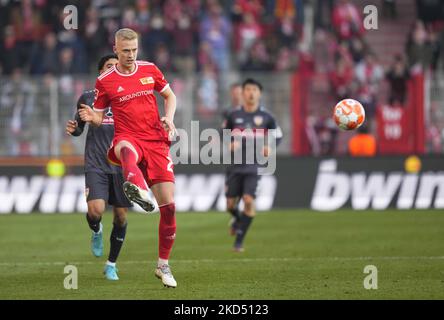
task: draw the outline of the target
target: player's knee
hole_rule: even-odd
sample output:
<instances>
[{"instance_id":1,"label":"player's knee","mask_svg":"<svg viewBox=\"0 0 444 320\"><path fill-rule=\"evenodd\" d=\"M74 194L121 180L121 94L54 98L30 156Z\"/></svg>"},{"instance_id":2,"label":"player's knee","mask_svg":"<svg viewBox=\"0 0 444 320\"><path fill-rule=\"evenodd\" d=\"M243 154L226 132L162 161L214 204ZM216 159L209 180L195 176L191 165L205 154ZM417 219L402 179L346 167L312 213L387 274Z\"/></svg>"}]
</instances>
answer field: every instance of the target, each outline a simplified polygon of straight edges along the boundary
<instances>
[{"instance_id":1,"label":"player's knee","mask_svg":"<svg viewBox=\"0 0 444 320\"><path fill-rule=\"evenodd\" d=\"M113 220L114 224L118 225L119 226L124 226L127 222L127 209L125 208L115 208L114 211L114 216Z\"/></svg>"},{"instance_id":2,"label":"player's knee","mask_svg":"<svg viewBox=\"0 0 444 320\"><path fill-rule=\"evenodd\" d=\"M98 219L102 216L103 213L105 208L103 207L105 206L100 203L89 203L88 206L88 213L90 216L90 217Z\"/></svg>"},{"instance_id":3,"label":"player's knee","mask_svg":"<svg viewBox=\"0 0 444 320\"><path fill-rule=\"evenodd\" d=\"M98 218L102 217L103 211L101 207L96 205L92 205L94 206L88 206L88 214L91 218L96 219L100 219Z\"/></svg>"},{"instance_id":4,"label":"player's knee","mask_svg":"<svg viewBox=\"0 0 444 320\"><path fill-rule=\"evenodd\" d=\"M254 200L253 196L249 195L244 195L242 198L243 201L245 206L253 206L254 204Z\"/></svg>"},{"instance_id":5,"label":"player's knee","mask_svg":"<svg viewBox=\"0 0 444 320\"><path fill-rule=\"evenodd\" d=\"M227 203L227 211L232 211L236 209L235 205L231 203Z\"/></svg>"},{"instance_id":6,"label":"player's knee","mask_svg":"<svg viewBox=\"0 0 444 320\"><path fill-rule=\"evenodd\" d=\"M122 150L127 150L134 153L138 159L138 154L136 150L132 144L130 142L126 141L122 140L124 141L121 141L116 145L114 149L115 155L120 161L121 159L121 154Z\"/></svg>"},{"instance_id":7,"label":"player's knee","mask_svg":"<svg viewBox=\"0 0 444 320\"><path fill-rule=\"evenodd\" d=\"M253 216L255 215L254 202L254 198L250 195L244 195L242 198L242 199L244 203L244 210L245 214L249 216Z\"/></svg>"},{"instance_id":8,"label":"player's knee","mask_svg":"<svg viewBox=\"0 0 444 320\"><path fill-rule=\"evenodd\" d=\"M227 210L230 211L234 210L236 207L236 203L235 199L227 198Z\"/></svg>"},{"instance_id":9,"label":"player's knee","mask_svg":"<svg viewBox=\"0 0 444 320\"><path fill-rule=\"evenodd\" d=\"M127 224L127 220L126 217L114 217L113 222L116 225L121 227Z\"/></svg>"}]
</instances>

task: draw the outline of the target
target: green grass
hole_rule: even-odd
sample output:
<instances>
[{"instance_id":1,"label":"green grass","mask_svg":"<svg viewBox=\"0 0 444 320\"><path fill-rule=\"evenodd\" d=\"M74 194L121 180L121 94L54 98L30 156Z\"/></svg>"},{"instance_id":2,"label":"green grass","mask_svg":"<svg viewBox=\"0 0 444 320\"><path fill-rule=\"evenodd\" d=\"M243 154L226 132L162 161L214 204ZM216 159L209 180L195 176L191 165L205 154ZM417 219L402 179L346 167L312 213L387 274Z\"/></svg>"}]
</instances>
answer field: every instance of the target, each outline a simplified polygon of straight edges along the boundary
<instances>
[{"instance_id":1,"label":"green grass","mask_svg":"<svg viewBox=\"0 0 444 320\"><path fill-rule=\"evenodd\" d=\"M262 212L254 221L246 240L244 254L231 252L233 238L228 235L228 215L217 213L178 213L177 239L170 262L179 286L175 289L165 289L153 274L157 253L157 231L158 215L130 214L127 237L118 262L120 281L110 282L103 279L102 270L106 257L94 259L89 250L89 231L83 215L45 215L41 214L0 216L0 299L444 299L444 213L437 211L397 211L369 212L340 211L332 213L316 213L308 210ZM79 290L67 290L63 288L64 268L69 263L78 267ZM378 268L378 290L367 290L363 288L364 267L371 264ZM105 252L109 249L111 213L104 216Z\"/></svg>"}]
</instances>

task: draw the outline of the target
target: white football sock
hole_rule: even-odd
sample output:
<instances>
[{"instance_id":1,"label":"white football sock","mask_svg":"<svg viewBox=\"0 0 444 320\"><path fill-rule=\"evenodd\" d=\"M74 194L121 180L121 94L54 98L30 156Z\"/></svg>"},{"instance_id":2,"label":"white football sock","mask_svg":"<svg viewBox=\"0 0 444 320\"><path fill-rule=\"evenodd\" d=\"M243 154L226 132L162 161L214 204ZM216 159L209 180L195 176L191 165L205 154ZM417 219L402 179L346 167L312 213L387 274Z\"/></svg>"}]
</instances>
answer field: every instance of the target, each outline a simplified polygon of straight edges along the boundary
<instances>
[{"instance_id":1,"label":"white football sock","mask_svg":"<svg viewBox=\"0 0 444 320\"><path fill-rule=\"evenodd\" d=\"M114 267L116 266L116 263L114 262L115 263L108 261L107 260L106 265L108 265Z\"/></svg>"},{"instance_id":2,"label":"white football sock","mask_svg":"<svg viewBox=\"0 0 444 320\"><path fill-rule=\"evenodd\" d=\"M158 267L159 267L165 264L168 265L168 260L163 259L159 258L158 261Z\"/></svg>"}]
</instances>

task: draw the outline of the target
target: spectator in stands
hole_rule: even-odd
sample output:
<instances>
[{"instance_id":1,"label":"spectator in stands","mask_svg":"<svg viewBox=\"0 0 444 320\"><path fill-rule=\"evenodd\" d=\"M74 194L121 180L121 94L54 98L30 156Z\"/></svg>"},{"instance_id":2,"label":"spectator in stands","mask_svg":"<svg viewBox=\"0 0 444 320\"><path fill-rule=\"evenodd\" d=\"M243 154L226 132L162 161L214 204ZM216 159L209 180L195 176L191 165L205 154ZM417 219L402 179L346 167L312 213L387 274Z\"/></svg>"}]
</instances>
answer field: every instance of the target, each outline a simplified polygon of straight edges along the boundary
<instances>
[{"instance_id":1,"label":"spectator in stands","mask_svg":"<svg viewBox=\"0 0 444 320\"><path fill-rule=\"evenodd\" d=\"M377 97L379 93L379 86L381 81L384 77L384 73L383 68L379 64L376 57L374 53L369 53L362 62L357 65L355 71L355 77L358 83L358 99L366 108L366 115L370 121L374 116L376 111L377 101Z\"/></svg>"},{"instance_id":2,"label":"spectator in stands","mask_svg":"<svg viewBox=\"0 0 444 320\"><path fill-rule=\"evenodd\" d=\"M368 48L366 43L360 38L354 38L350 43L350 48L349 50L354 62L356 63L360 63L364 58L368 51Z\"/></svg>"},{"instance_id":3,"label":"spectator in stands","mask_svg":"<svg viewBox=\"0 0 444 320\"><path fill-rule=\"evenodd\" d=\"M136 0L136 23L138 32L143 33L147 31L149 27L149 22L151 15L149 8L149 1L147 0Z\"/></svg>"},{"instance_id":4,"label":"spectator in stands","mask_svg":"<svg viewBox=\"0 0 444 320\"><path fill-rule=\"evenodd\" d=\"M193 56L196 52L195 35L195 31L191 19L188 14L183 14L177 22L177 27L173 33L173 53L176 57L175 59L179 69L185 71L189 71L194 70L194 61Z\"/></svg>"},{"instance_id":5,"label":"spectator in stands","mask_svg":"<svg viewBox=\"0 0 444 320\"><path fill-rule=\"evenodd\" d=\"M202 117L212 117L217 110L218 104L218 88L217 75L212 65L209 64L204 66L201 75L201 77L198 89L198 111Z\"/></svg>"},{"instance_id":6,"label":"spectator in stands","mask_svg":"<svg viewBox=\"0 0 444 320\"><path fill-rule=\"evenodd\" d=\"M44 32L44 27L41 20L41 14L39 8L36 7L31 0L24 0L18 5L14 5L11 11L10 20L13 25L18 53L18 59L20 62L21 67L28 68L29 66L31 49L35 41L39 41L42 37Z\"/></svg>"},{"instance_id":7,"label":"spectator in stands","mask_svg":"<svg viewBox=\"0 0 444 320\"><path fill-rule=\"evenodd\" d=\"M316 1L315 12L315 28L317 29L321 28L325 29L329 29L330 26L331 14L333 12L335 0L318 0ZM328 16L328 18L325 17Z\"/></svg>"},{"instance_id":8,"label":"spectator in stands","mask_svg":"<svg viewBox=\"0 0 444 320\"><path fill-rule=\"evenodd\" d=\"M9 155L14 156L21 155L21 137L28 128L33 126L33 117L28 117L35 110L35 94L33 91L33 87L29 81L23 76L23 71L19 68L15 68L12 73L10 78L0 86L0 119L8 119L2 127L3 132L1 135L4 139L4 143L7 147L7 151Z\"/></svg>"},{"instance_id":9,"label":"spectator in stands","mask_svg":"<svg viewBox=\"0 0 444 320\"><path fill-rule=\"evenodd\" d=\"M248 52L246 62L240 67L244 71L266 71L272 69L272 65L270 59L269 53L267 52L267 48L262 40L257 40L253 45Z\"/></svg>"},{"instance_id":10,"label":"spectator in stands","mask_svg":"<svg viewBox=\"0 0 444 320\"><path fill-rule=\"evenodd\" d=\"M377 146L376 139L373 135L369 133L367 126L363 125L358 129L357 134L352 137L349 141L348 146L348 151L351 156L356 157L372 157L376 156L377 152Z\"/></svg>"},{"instance_id":11,"label":"spectator in stands","mask_svg":"<svg viewBox=\"0 0 444 320\"><path fill-rule=\"evenodd\" d=\"M262 26L260 24L254 17L251 13L247 13L243 15L243 21L239 25L236 31L235 39L235 46L237 54L237 60L239 64L245 63L248 57L247 53L253 45L263 34Z\"/></svg>"},{"instance_id":12,"label":"spectator in stands","mask_svg":"<svg viewBox=\"0 0 444 320\"><path fill-rule=\"evenodd\" d=\"M52 32L46 34L44 38L43 43L35 43L32 50L31 55L31 61L30 72L31 74L40 75L48 73L56 74L59 69L59 64L58 60L59 56L59 49L57 43L56 35Z\"/></svg>"},{"instance_id":13,"label":"spectator in stands","mask_svg":"<svg viewBox=\"0 0 444 320\"><path fill-rule=\"evenodd\" d=\"M108 51L106 39L107 35L106 31L99 17L99 13L95 7L91 7L87 9L86 15L86 19L83 31L83 35L85 42L88 58L89 69L96 66L96 61L98 61L104 50Z\"/></svg>"},{"instance_id":14,"label":"spectator in stands","mask_svg":"<svg viewBox=\"0 0 444 320\"><path fill-rule=\"evenodd\" d=\"M332 15L332 24L338 39L343 40L349 40L353 38L362 36L365 30L363 26L363 18L357 7L352 3L348 0L339 0L335 6Z\"/></svg>"},{"instance_id":15,"label":"spectator in stands","mask_svg":"<svg viewBox=\"0 0 444 320\"><path fill-rule=\"evenodd\" d=\"M338 129L331 116L325 117L327 116L319 116L315 121L314 127L317 137L319 145L320 150L319 151L319 155L324 156L329 155L333 155L335 152L338 133Z\"/></svg>"},{"instance_id":16,"label":"spectator in stands","mask_svg":"<svg viewBox=\"0 0 444 320\"><path fill-rule=\"evenodd\" d=\"M212 2L208 8L208 12L202 20L200 28L200 40L208 43L211 49L212 60L215 62L218 70L223 72L227 71L229 67L230 53L229 36L231 32L231 25L223 12L222 8L218 2Z\"/></svg>"},{"instance_id":17,"label":"spectator in stands","mask_svg":"<svg viewBox=\"0 0 444 320\"><path fill-rule=\"evenodd\" d=\"M252 15L253 19L256 21L260 21L261 16L264 12L264 8L262 2L264 1L256 0L235 0L232 9L232 15L234 16L234 20L237 21L241 21L243 16L247 14Z\"/></svg>"},{"instance_id":18,"label":"spectator in stands","mask_svg":"<svg viewBox=\"0 0 444 320\"><path fill-rule=\"evenodd\" d=\"M330 81L333 92L337 101L339 101L350 97L351 91L352 93L351 87L354 76L354 72L353 65L343 57L341 57L337 60L334 71L330 73Z\"/></svg>"},{"instance_id":19,"label":"spectator in stands","mask_svg":"<svg viewBox=\"0 0 444 320\"><path fill-rule=\"evenodd\" d=\"M138 22L136 18L136 11L134 7L130 6L127 6L123 11L120 25L124 28L130 28L138 32L140 32Z\"/></svg>"},{"instance_id":20,"label":"spectator in stands","mask_svg":"<svg viewBox=\"0 0 444 320\"><path fill-rule=\"evenodd\" d=\"M19 61L17 44L14 29L11 25L7 25L4 30L4 37L2 42L0 42L0 65L3 69L2 71L0 67L0 75L2 72L6 75L10 75L13 71L13 70L19 66L20 61Z\"/></svg>"},{"instance_id":21,"label":"spectator in stands","mask_svg":"<svg viewBox=\"0 0 444 320\"><path fill-rule=\"evenodd\" d=\"M409 65L411 68L424 70L429 68L432 62L433 48L429 40L428 34L423 22L418 20L413 27L410 33L406 47L408 56Z\"/></svg>"},{"instance_id":22,"label":"spectator in stands","mask_svg":"<svg viewBox=\"0 0 444 320\"><path fill-rule=\"evenodd\" d=\"M163 16L159 12L155 12L150 21L150 27L148 31L143 34L143 38L142 42L143 46L143 51L148 60L153 58L156 49L159 45L163 44L167 45L171 44L171 37L170 33L166 30Z\"/></svg>"},{"instance_id":23,"label":"spectator in stands","mask_svg":"<svg viewBox=\"0 0 444 320\"><path fill-rule=\"evenodd\" d=\"M230 104L227 108L222 111L222 116L224 120L227 119L228 116L232 111L241 107L243 102L242 93L242 85L237 82L230 85Z\"/></svg>"},{"instance_id":24,"label":"spectator in stands","mask_svg":"<svg viewBox=\"0 0 444 320\"><path fill-rule=\"evenodd\" d=\"M204 41L200 43L200 45L199 50L197 58L198 62L197 64L198 68L198 71L201 71L206 66L210 66L214 69L216 69L215 63L213 60L211 51L212 51L210 44Z\"/></svg>"},{"instance_id":25,"label":"spectator in stands","mask_svg":"<svg viewBox=\"0 0 444 320\"><path fill-rule=\"evenodd\" d=\"M280 43L281 46L292 47L296 41L297 39L297 27L293 17L289 15L286 15L279 20L278 25L276 29L278 37L279 37Z\"/></svg>"},{"instance_id":26,"label":"spectator in stands","mask_svg":"<svg viewBox=\"0 0 444 320\"><path fill-rule=\"evenodd\" d=\"M398 103L404 106L406 98L407 88L407 83L410 76L408 68L406 63L402 56L398 54L399 55L395 55L393 63L389 70L386 74L386 79L388 80L390 87L390 92L389 101L391 105Z\"/></svg>"},{"instance_id":27,"label":"spectator in stands","mask_svg":"<svg viewBox=\"0 0 444 320\"><path fill-rule=\"evenodd\" d=\"M155 53L153 57L153 60L157 66L160 70L175 72L178 70L175 66L173 59L172 59L167 45L163 43L160 43L156 49Z\"/></svg>"},{"instance_id":28,"label":"spectator in stands","mask_svg":"<svg viewBox=\"0 0 444 320\"><path fill-rule=\"evenodd\" d=\"M295 53L289 48L285 47L282 47L279 51L277 57L278 58L274 60L275 62L274 70L282 72L295 70L297 66L297 57Z\"/></svg>"},{"instance_id":29,"label":"spectator in stands","mask_svg":"<svg viewBox=\"0 0 444 320\"><path fill-rule=\"evenodd\" d=\"M431 48L431 55L432 53L431 62L431 69L435 75L438 68L439 60L440 60L443 46L443 43L440 41L438 32L432 29L430 29L429 34L429 41Z\"/></svg>"}]
</instances>

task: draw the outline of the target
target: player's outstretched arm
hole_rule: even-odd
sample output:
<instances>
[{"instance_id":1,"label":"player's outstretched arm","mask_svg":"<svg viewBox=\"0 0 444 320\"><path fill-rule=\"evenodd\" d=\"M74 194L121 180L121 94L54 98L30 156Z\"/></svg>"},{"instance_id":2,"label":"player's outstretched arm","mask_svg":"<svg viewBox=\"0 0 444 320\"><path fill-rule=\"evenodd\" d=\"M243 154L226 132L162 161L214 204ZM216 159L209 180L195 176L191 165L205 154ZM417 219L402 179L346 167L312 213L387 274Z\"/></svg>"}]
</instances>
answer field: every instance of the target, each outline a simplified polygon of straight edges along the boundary
<instances>
[{"instance_id":1,"label":"player's outstretched arm","mask_svg":"<svg viewBox=\"0 0 444 320\"><path fill-rule=\"evenodd\" d=\"M78 112L81 120L93 124L91 125L100 126L103 120L103 116L104 112L100 111L94 111L90 106L83 104L81 104Z\"/></svg>"},{"instance_id":2,"label":"player's outstretched arm","mask_svg":"<svg viewBox=\"0 0 444 320\"><path fill-rule=\"evenodd\" d=\"M176 97L174 93L171 89L172 88L168 88L160 94L162 95L162 96L165 100L165 116L161 118L161 121L164 128L168 133L169 139L172 139L176 131L174 123L174 116L176 109Z\"/></svg>"},{"instance_id":3,"label":"player's outstretched arm","mask_svg":"<svg viewBox=\"0 0 444 320\"><path fill-rule=\"evenodd\" d=\"M79 99L77 103L77 112L76 112L74 120L69 120L67 121L65 130L68 135L75 136L79 136L83 133L86 122L82 121L78 112L79 108L80 110L80 105L85 102L85 99L83 94Z\"/></svg>"}]
</instances>

